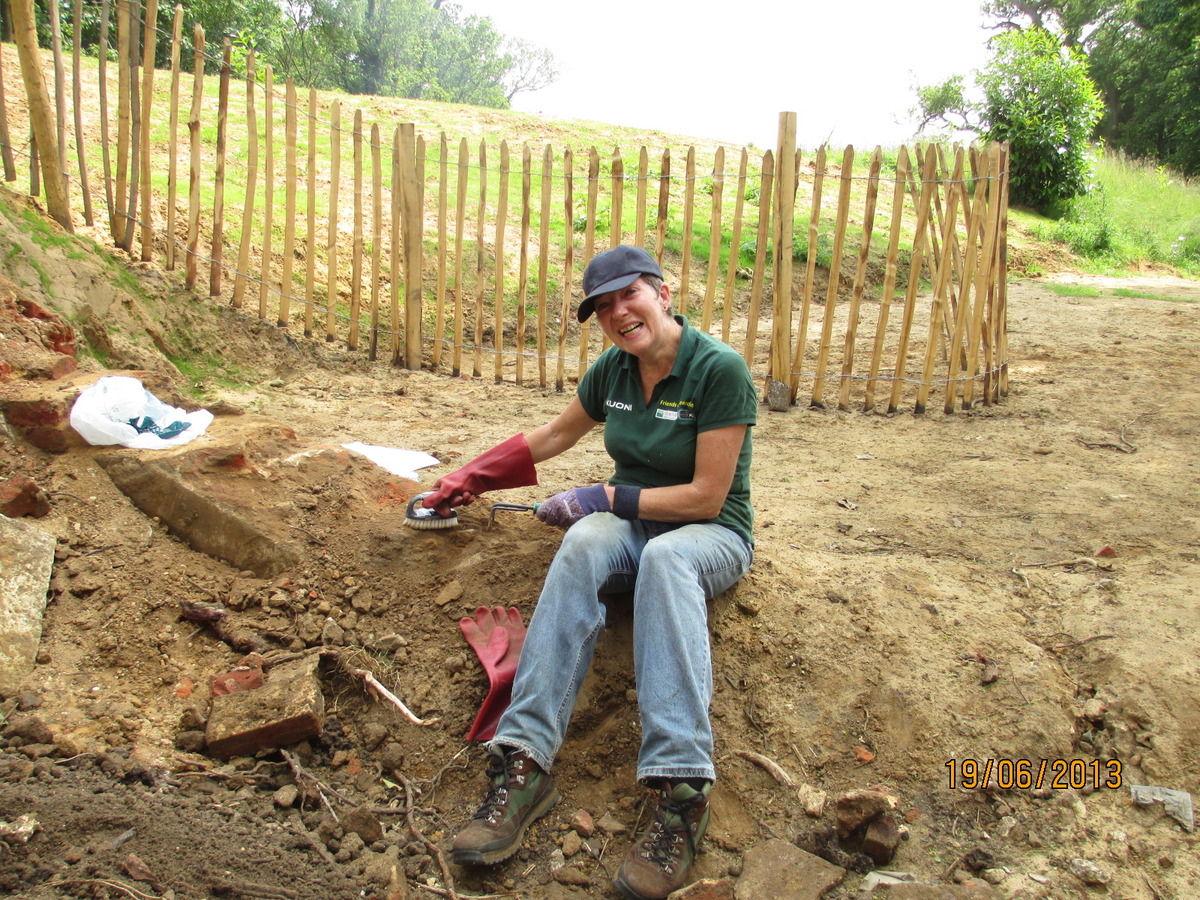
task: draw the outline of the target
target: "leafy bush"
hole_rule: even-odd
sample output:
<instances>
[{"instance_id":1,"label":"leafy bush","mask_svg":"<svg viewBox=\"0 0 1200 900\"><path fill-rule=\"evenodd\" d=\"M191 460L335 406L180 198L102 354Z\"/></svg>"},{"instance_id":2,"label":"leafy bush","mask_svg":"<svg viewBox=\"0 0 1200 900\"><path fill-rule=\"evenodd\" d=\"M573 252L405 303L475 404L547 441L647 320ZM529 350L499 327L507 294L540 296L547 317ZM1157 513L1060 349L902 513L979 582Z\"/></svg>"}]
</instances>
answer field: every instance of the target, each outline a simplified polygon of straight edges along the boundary
<instances>
[{"instance_id":1,"label":"leafy bush","mask_svg":"<svg viewBox=\"0 0 1200 900\"><path fill-rule=\"evenodd\" d=\"M995 53L986 69L979 75L979 83L984 92L983 117L988 126L983 136L986 140L1011 143L1010 202L1046 211L1052 204L1079 195L1086 189L1090 168L1088 154L1090 134L1101 113L1102 103L1086 72L1086 60L1079 52L1063 49L1049 33L1039 27L1006 32L995 39Z\"/></svg>"}]
</instances>

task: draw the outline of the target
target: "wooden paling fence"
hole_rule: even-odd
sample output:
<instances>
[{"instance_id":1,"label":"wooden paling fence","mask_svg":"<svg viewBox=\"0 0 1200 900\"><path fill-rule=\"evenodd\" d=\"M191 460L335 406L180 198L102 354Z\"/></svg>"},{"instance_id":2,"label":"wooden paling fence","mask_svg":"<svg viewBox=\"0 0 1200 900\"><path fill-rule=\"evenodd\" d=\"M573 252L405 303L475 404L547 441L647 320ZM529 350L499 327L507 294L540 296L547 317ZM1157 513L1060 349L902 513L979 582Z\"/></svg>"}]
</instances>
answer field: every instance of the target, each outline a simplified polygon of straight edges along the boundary
<instances>
[{"instance_id":1,"label":"wooden paling fence","mask_svg":"<svg viewBox=\"0 0 1200 900\"><path fill-rule=\"evenodd\" d=\"M172 32L160 34L156 0L117 2L115 113L108 61L81 59L77 0L73 65L68 74L55 36L56 130L39 139L57 140L57 157L12 145L10 135L38 130L5 110L13 51L0 57L0 140L6 180L17 178L12 152L28 155L31 193L38 193L38 167L67 184L72 217L93 225L93 204L104 207L113 244L172 270L182 265L187 287L276 324L402 365L559 388L580 377L605 343L598 329L574 321L583 267L595 252L627 241L645 246L662 262L681 314L742 352L774 409L795 403L893 411L910 402L916 412L994 403L1007 393L1006 281L1007 148L928 145L873 151L864 167L852 147L804 153L796 148L796 114L780 114L777 148L639 148L631 154L449 137L443 129L427 140L415 123L369 123L343 99L309 90L303 101L290 78L279 88L270 65L258 70L252 52L235 81L229 43L223 45L218 75L205 75L205 36L198 27L191 39L191 73L186 72L181 6L175 6ZM157 41L169 40L172 64L166 80L152 66ZM66 149L74 141L79 178L67 175ZM101 19L101 44L109 42L108 0ZM111 159L109 136L116 116L116 160ZM65 80L73 84L71 116L67 116ZM186 168L187 191L177 189Z\"/></svg>"}]
</instances>

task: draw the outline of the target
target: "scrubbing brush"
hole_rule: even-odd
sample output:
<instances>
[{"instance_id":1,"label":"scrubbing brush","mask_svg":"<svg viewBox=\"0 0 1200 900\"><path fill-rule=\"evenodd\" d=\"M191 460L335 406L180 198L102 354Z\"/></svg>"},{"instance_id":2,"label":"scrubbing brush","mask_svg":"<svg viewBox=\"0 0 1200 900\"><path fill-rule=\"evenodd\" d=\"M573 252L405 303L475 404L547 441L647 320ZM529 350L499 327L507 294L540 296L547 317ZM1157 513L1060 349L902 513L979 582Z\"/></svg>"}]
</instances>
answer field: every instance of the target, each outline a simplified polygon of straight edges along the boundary
<instances>
[{"instance_id":1,"label":"scrubbing brush","mask_svg":"<svg viewBox=\"0 0 1200 900\"><path fill-rule=\"evenodd\" d=\"M447 529L456 527L458 523L457 513L452 509L448 516L443 516L438 513L435 508L427 508L422 505L422 501L433 492L427 492L416 495L407 506L404 522L407 526L421 530Z\"/></svg>"}]
</instances>

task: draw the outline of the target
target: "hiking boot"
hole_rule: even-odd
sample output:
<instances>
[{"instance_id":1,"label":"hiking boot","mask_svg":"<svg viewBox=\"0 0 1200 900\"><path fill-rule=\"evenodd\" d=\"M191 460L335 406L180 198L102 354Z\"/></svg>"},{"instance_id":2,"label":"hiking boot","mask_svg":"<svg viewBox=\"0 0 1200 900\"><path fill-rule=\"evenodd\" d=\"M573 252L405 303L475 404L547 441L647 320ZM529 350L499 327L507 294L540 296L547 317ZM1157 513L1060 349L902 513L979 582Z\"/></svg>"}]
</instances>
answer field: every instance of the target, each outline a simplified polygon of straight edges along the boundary
<instances>
[{"instance_id":1,"label":"hiking boot","mask_svg":"<svg viewBox=\"0 0 1200 900\"><path fill-rule=\"evenodd\" d=\"M698 791L682 781L674 786L664 781L652 823L629 850L615 879L615 885L622 895L631 900L661 900L686 884L686 877L708 823L710 782Z\"/></svg>"},{"instance_id":2,"label":"hiking boot","mask_svg":"<svg viewBox=\"0 0 1200 900\"><path fill-rule=\"evenodd\" d=\"M453 839L451 859L461 865L493 865L506 860L518 850L529 826L553 807L559 798L550 775L542 770L525 751L510 748L502 755L494 750L490 755L487 774L490 784L483 802L470 821Z\"/></svg>"}]
</instances>

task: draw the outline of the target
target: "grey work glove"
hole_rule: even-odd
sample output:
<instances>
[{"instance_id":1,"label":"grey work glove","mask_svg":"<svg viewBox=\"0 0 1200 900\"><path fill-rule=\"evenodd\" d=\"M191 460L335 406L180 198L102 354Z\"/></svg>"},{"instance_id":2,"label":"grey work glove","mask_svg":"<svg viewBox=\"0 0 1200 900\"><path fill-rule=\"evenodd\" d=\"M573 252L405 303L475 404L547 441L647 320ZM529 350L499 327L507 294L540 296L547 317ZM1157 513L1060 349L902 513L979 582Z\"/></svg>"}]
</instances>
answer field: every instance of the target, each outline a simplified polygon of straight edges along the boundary
<instances>
[{"instance_id":1,"label":"grey work glove","mask_svg":"<svg viewBox=\"0 0 1200 900\"><path fill-rule=\"evenodd\" d=\"M596 484L589 486L573 488L555 495L542 503L535 513L538 519L547 524L566 529L587 515L596 512L610 512L611 508L604 485Z\"/></svg>"}]
</instances>

